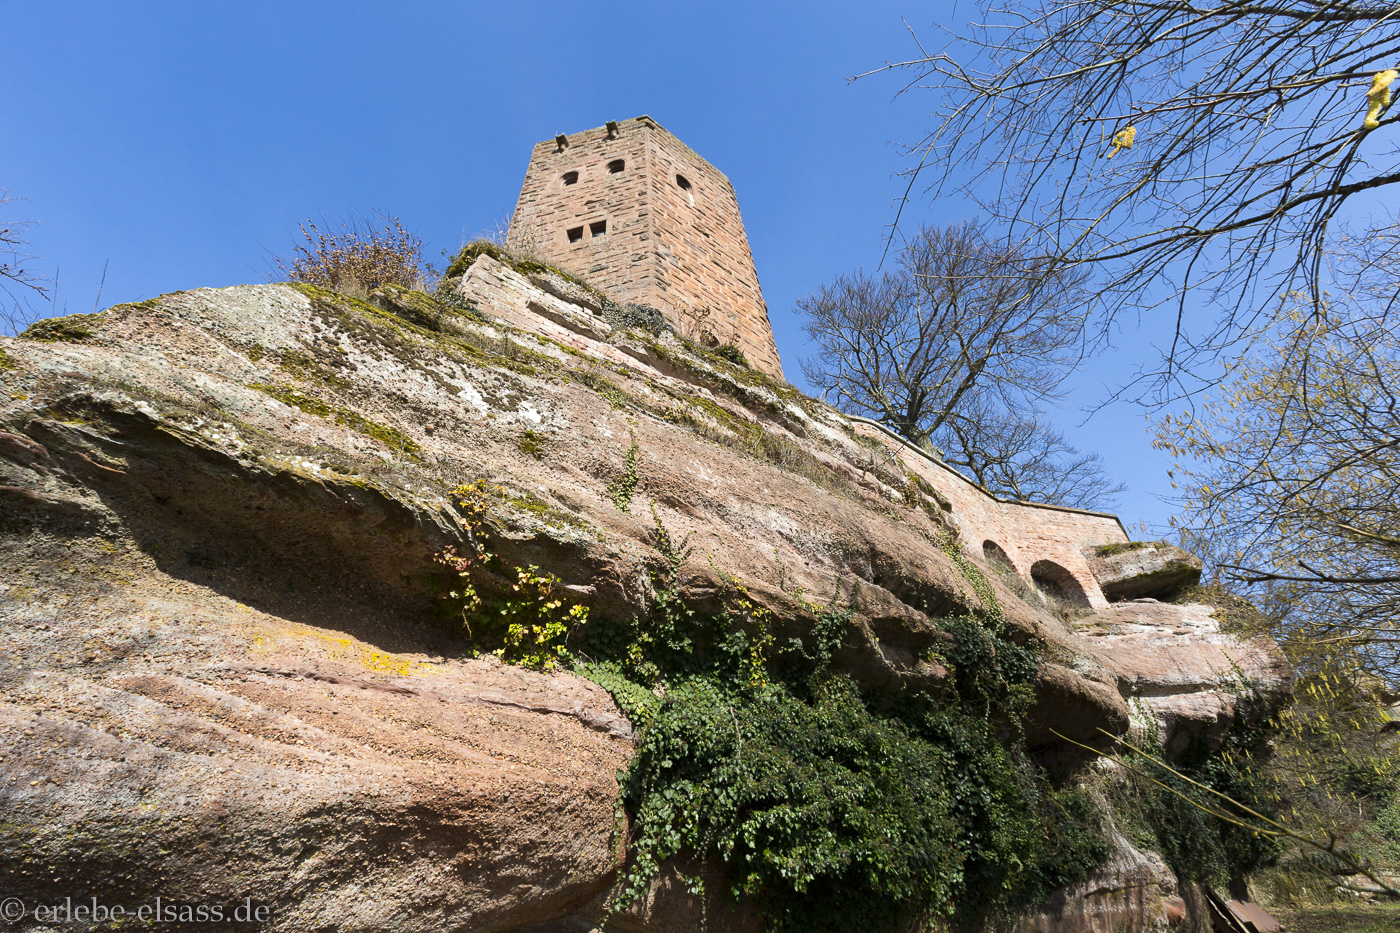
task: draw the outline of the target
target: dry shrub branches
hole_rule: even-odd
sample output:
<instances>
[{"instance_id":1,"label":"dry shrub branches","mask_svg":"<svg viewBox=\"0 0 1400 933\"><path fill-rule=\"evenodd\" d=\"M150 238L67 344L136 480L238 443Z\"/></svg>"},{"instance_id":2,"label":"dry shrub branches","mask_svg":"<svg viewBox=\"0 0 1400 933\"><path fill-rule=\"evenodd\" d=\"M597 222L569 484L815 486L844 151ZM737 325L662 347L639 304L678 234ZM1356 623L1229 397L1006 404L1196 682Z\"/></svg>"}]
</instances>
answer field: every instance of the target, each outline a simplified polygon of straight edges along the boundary
<instances>
[{"instance_id":1,"label":"dry shrub branches","mask_svg":"<svg viewBox=\"0 0 1400 933\"><path fill-rule=\"evenodd\" d=\"M354 215L349 220L332 224L323 219L320 225L310 219L298 225L303 242L294 242L292 262L277 259L278 270L289 279L343 292L370 291L384 285L398 285L410 288L421 288L424 283L421 239L405 230L398 217L376 211L377 223L361 215Z\"/></svg>"}]
</instances>

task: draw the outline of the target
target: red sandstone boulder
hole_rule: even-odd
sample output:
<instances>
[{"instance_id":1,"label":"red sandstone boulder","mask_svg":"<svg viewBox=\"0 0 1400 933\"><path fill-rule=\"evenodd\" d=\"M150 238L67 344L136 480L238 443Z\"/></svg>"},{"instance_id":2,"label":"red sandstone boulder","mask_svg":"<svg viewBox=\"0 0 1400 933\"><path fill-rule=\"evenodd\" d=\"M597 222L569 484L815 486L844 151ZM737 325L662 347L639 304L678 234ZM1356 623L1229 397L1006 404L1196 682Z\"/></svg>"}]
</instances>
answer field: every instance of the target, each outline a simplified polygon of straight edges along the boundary
<instances>
[{"instance_id":1,"label":"red sandstone boulder","mask_svg":"<svg viewBox=\"0 0 1400 933\"><path fill-rule=\"evenodd\" d=\"M1166 598L1200 582L1202 564L1199 558L1177 547L1161 542L1152 543L1134 542L1130 544L1114 544L1085 548L1084 553L1092 573L1109 602L1118 602L1144 598Z\"/></svg>"},{"instance_id":2,"label":"red sandstone boulder","mask_svg":"<svg viewBox=\"0 0 1400 933\"><path fill-rule=\"evenodd\" d=\"M1201 604L1176 605L1147 600L1116 605L1077 621L1077 627L1085 637L1082 652L1115 677L1121 694L1153 715L1161 745L1168 756L1175 756L1197 741L1218 742L1232 722L1240 699L1259 699L1266 703L1276 702L1292 688L1292 669L1274 643L1223 633L1212 606Z\"/></svg>"}]
</instances>

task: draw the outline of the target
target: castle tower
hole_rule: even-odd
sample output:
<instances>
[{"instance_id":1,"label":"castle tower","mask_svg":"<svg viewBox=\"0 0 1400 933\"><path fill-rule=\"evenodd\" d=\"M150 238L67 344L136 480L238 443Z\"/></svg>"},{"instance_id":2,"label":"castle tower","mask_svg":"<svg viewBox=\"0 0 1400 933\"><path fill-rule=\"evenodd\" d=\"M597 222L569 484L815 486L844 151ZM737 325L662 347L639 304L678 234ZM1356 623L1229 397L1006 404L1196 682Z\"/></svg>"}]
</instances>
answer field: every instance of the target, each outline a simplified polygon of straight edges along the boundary
<instances>
[{"instance_id":1,"label":"castle tower","mask_svg":"<svg viewBox=\"0 0 1400 933\"><path fill-rule=\"evenodd\" d=\"M528 243L541 258L605 291L616 300L654 306L681 332L694 338L736 344L755 368L781 379L782 370L734 190L728 178L646 115L541 142L535 146L511 224L511 238Z\"/></svg>"}]
</instances>

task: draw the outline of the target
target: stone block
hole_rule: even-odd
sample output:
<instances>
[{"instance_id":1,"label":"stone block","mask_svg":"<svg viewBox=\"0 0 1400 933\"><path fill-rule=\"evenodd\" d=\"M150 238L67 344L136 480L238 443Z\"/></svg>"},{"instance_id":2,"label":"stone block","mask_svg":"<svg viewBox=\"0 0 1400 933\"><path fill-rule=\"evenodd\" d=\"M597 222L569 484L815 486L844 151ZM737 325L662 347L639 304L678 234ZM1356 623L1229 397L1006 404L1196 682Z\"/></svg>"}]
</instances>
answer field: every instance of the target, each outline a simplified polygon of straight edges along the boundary
<instances>
[{"instance_id":1,"label":"stone block","mask_svg":"<svg viewBox=\"0 0 1400 933\"><path fill-rule=\"evenodd\" d=\"M1199 558L1177 547L1161 542L1152 543L1135 542L1128 544L1113 544L1084 548L1084 555L1104 595L1111 603L1143 598L1164 598L1198 583L1201 575L1202 564Z\"/></svg>"}]
</instances>

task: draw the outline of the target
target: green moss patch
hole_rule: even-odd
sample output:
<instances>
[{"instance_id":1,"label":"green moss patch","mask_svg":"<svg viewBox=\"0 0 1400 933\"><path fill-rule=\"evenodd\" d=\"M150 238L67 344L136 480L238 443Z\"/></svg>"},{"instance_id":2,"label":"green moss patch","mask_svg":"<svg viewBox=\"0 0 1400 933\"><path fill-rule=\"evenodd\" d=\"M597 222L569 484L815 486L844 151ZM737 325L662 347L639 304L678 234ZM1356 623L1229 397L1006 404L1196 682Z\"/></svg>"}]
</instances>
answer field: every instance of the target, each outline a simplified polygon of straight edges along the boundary
<instances>
[{"instance_id":1,"label":"green moss patch","mask_svg":"<svg viewBox=\"0 0 1400 933\"><path fill-rule=\"evenodd\" d=\"M543 274L555 275L583 289L601 301L607 298L602 292L577 277L558 268L528 257L522 257L488 240L475 240L462 248L449 266L443 277L444 281L464 275L480 255L487 255L522 275Z\"/></svg>"},{"instance_id":2,"label":"green moss patch","mask_svg":"<svg viewBox=\"0 0 1400 933\"><path fill-rule=\"evenodd\" d=\"M627 404L627 398L620 388L613 382L604 376L589 369L576 369L569 372L568 377L573 381L591 390L606 400L612 408L619 410L624 409Z\"/></svg>"},{"instance_id":3,"label":"green moss patch","mask_svg":"<svg viewBox=\"0 0 1400 933\"><path fill-rule=\"evenodd\" d=\"M392 355L408 366L422 370L431 378L438 378L422 366L420 359L423 347L430 347L447 356L527 375L536 376L559 368L559 364L545 354L534 351L509 338L495 339L468 331L449 334L437 332L355 298L304 283L285 283L304 294L312 301L314 310L323 317L337 322L348 332Z\"/></svg>"},{"instance_id":4,"label":"green moss patch","mask_svg":"<svg viewBox=\"0 0 1400 933\"><path fill-rule=\"evenodd\" d=\"M74 314L66 316L47 319L34 323L19 335L20 339L25 339L46 342L67 342L87 340L96 336L95 328L99 315L95 314Z\"/></svg>"},{"instance_id":5,"label":"green moss patch","mask_svg":"<svg viewBox=\"0 0 1400 933\"><path fill-rule=\"evenodd\" d=\"M466 316L481 320L480 312L473 306L459 299L453 300L453 293L448 289L438 296L397 285L382 285L369 296L370 303L411 323L435 332L444 332L453 317Z\"/></svg>"},{"instance_id":6,"label":"green moss patch","mask_svg":"<svg viewBox=\"0 0 1400 933\"><path fill-rule=\"evenodd\" d=\"M337 406L288 385L265 384L255 383L248 386L310 415L333 421L365 436L370 437L393 450L399 450L415 457L423 452L421 446L411 438L391 426L369 419L352 410Z\"/></svg>"},{"instance_id":7,"label":"green moss patch","mask_svg":"<svg viewBox=\"0 0 1400 933\"><path fill-rule=\"evenodd\" d=\"M553 506L529 492L515 492L504 490L501 497L502 503L515 512L529 514L545 525L563 529L572 529L592 535L598 535L598 531L587 522L567 512Z\"/></svg>"},{"instance_id":8,"label":"green moss patch","mask_svg":"<svg viewBox=\"0 0 1400 933\"><path fill-rule=\"evenodd\" d=\"M729 344L717 348L713 351L713 355L734 365L747 369L752 368L745 355L740 348L733 344Z\"/></svg>"},{"instance_id":9,"label":"green moss patch","mask_svg":"<svg viewBox=\"0 0 1400 933\"><path fill-rule=\"evenodd\" d=\"M183 295L185 291L178 291L165 295L138 302L131 302L115 305L108 309L106 313L125 312L148 312L156 310L159 306L162 298Z\"/></svg>"},{"instance_id":10,"label":"green moss patch","mask_svg":"<svg viewBox=\"0 0 1400 933\"><path fill-rule=\"evenodd\" d=\"M528 428L523 433L518 443L518 447L520 451L539 460L543 458L543 453L547 440L543 434Z\"/></svg>"},{"instance_id":11,"label":"green moss patch","mask_svg":"<svg viewBox=\"0 0 1400 933\"><path fill-rule=\"evenodd\" d=\"M278 363L283 370L296 377L328 386L342 392L352 388L351 383L334 370L309 354L297 350L287 349L279 354Z\"/></svg>"},{"instance_id":12,"label":"green moss patch","mask_svg":"<svg viewBox=\"0 0 1400 933\"><path fill-rule=\"evenodd\" d=\"M1094 548L1094 555L1101 558L1108 558L1119 554L1156 547L1163 542L1120 542L1101 545Z\"/></svg>"},{"instance_id":13,"label":"green moss patch","mask_svg":"<svg viewBox=\"0 0 1400 933\"><path fill-rule=\"evenodd\" d=\"M1268 632L1267 618L1250 600L1232 593L1218 585L1198 585L1187 587L1171 597L1170 602L1178 604L1204 604L1212 607L1216 618L1224 631L1240 634L1256 634Z\"/></svg>"},{"instance_id":14,"label":"green moss patch","mask_svg":"<svg viewBox=\"0 0 1400 933\"><path fill-rule=\"evenodd\" d=\"M19 367L19 362L2 348L0 348L0 370L17 370Z\"/></svg>"}]
</instances>

